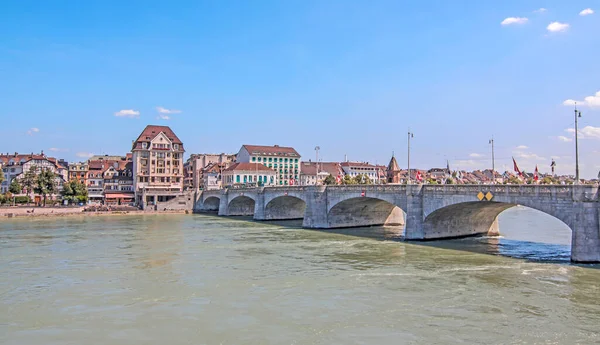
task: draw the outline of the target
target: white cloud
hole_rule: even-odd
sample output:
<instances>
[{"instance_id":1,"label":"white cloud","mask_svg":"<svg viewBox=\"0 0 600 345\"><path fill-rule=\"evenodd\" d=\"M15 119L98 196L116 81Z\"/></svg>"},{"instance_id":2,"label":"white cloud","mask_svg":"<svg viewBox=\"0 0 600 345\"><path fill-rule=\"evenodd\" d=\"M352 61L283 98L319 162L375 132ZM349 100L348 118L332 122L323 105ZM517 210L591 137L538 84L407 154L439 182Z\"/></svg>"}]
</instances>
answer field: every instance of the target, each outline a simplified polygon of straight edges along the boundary
<instances>
[{"instance_id":1,"label":"white cloud","mask_svg":"<svg viewBox=\"0 0 600 345\"><path fill-rule=\"evenodd\" d=\"M470 156L468 157L477 158L481 158L485 156L482 154L476 153L472 153L468 155Z\"/></svg>"},{"instance_id":2,"label":"white cloud","mask_svg":"<svg viewBox=\"0 0 600 345\"><path fill-rule=\"evenodd\" d=\"M600 139L600 127L586 126L583 128L578 130L578 138L583 139ZM575 132L574 128L568 128L564 131L574 134Z\"/></svg>"},{"instance_id":3,"label":"white cloud","mask_svg":"<svg viewBox=\"0 0 600 345\"><path fill-rule=\"evenodd\" d=\"M521 150L528 149L528 147L524 145L520 145L515 148Z\"/></svg>"},{"instance_id":4,"label":"white cloud","mask_svg":"<svg viewBox=\"0 0 600 345\"><path fill-rule=\"evenodd\" d=\"M579 101L571 99L568 99L563 102L563 105L568 106L576 106L574 105L582 106L586 106L592 108L600 108L600 91L599 91L594 94L595 95L585 97L583 101Z\"/></svg>"},{"instance_id":5,"label":"white cloud","mask_svg":"<svg viewBox=\"0 0 600 345\"><path fill-rule=\"evenodd\" d=\"M75 154L77 155L75 156L82 158L89 158L93 156L94 155L93 153L83 152L79 152Z\"/></svg>"},{"instance_id":6,"label":"white cloud","mask_svg":"<svg viewBox=\"0 0 600 345\"><path fill-rule=\"evenodd\" d=\"M556 22L552 22L547 26L547 30L551 32L562 32L566 31L569 27L569 24L565 23Z\"/></svg>"},{"instance_id":7,"label":"white cloud","mask_svg":"<svg viewBox=\"0 0 600 345\"><path fill-rule=\"evenodd\" d=\"M114 113L114 116L118 117L122 117L139 118L140 112L132 109L124 109Z\"/></svg>"},{"instance_id":8,"label":"white cloud","mask_svg":"<svg viewBox=\"0 0 600 345\"><path fill-rule=\"evenodd\" d=\"M580 133L582 133L584 138L589 138L600 139L600 127L587 126L580 130Z\"/></svg>"},{"instance_id":9,"label":"white cloud","mask_svg":"<svg viewBox=\"0 0 600 345\"><path fill-rule=\"evenodd\" d=\"M38 133L39 131L39 129L34 127L35 128L30 128L27 132L27 134L31 136L32 135L35 133Z\"/></svg>"},{"instance_id":10,"label":"white cloud","mask_svg":"<svg viewBox=\"0 0 600 345\"><path fill-rule=\"evenodd\" d=\"M170 116L162 114L159 114L157 117L157 119L168 120L170 119Z\"/></svg>"},{"instance_id":11,"label":"white cloud","mask_svg":"<svg viewBox=\"0 0 600 345\"><path fill-rule=\"evenodd\" d=\"M560 141L565 142L571 142L572 140L572 139L565 136L559 136L557 137Z\"/></svg>"},{"instance_id":12,"label":"white cloud","mask_svg":"<svg viewBox=\"0 0 600 345\"><path fill-rule=\"evenodd\" d=\"M593 14L595 12L590 8L588 8L583 10L578 14L581 16L585 16Z\"/></svg>"},{"instance_id":13,"label":"white cloud","mask_svg":"<svg viewBox=\"0 0 600 345\"><path fill-rule=\"evenodd\" d=\"M528 18L522 17L507 17L509 18L505 18L501 23L501 25L506 25L519 24L526 24L524 23L528 22Z\"/></svg>"},{"instance_id":14,"label":"white cloud","mask_svg":"<svg viewBox=\"0 0 600 345\"><path fill-rule=\"evenodd\" d=\"M162 114L176 114L181 113L181 110L171 109L167 109L163 107L158 106L157 108L156 106L157 111Z\"/></svg>"},{"instance_id":15,"label":"white cloud","mask_svg":"<svg viewBox=\"0 0 600 345\"><path fill-rule=\"evenodd\" d=\"M540 8L537 10L532 11L535 13L542 13L547 11L547 9L545 8Z\"/></svg>"}]
</instances>

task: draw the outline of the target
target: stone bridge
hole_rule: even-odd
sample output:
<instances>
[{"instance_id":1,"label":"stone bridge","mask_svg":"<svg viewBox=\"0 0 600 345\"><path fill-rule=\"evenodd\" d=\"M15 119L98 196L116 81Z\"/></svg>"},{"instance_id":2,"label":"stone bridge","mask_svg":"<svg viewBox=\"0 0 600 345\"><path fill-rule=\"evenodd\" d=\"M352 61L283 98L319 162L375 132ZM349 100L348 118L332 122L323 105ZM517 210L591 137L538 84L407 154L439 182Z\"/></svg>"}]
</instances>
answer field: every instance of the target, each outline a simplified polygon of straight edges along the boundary
<instances>
[{"instance_id":1,"label":"stone bridge","mask_svg":"<svg viewBox=\"0 0 600 345\"><path fill-rule=\"evenodd\" d=\"M523 185L354 185L350 186L304 186L270 187L247 189L233 189L202 192L196 199L194 212L215 211L224 216L252 216L257 220L303 219L303 227L321 229L378 225L404 225L404 237L408 240L424 240L461 237L482 234L493 235L498 234L498 214L511 207L521 205L544 212L562 221L572 230L571 260L578 262L600 262L600 213L599 188L594 186Z\"/></svg>"}]
</instances>

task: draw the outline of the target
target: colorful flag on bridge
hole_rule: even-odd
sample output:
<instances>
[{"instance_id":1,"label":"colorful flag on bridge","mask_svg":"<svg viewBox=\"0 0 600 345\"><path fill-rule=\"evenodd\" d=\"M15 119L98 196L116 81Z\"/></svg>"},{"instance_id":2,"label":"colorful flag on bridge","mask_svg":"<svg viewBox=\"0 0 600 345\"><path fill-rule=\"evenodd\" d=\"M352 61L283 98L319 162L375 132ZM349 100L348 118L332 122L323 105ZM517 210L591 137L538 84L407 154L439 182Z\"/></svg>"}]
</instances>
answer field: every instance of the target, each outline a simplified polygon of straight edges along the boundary
<instances>
[{"instance_id":1,"label":"colorful flag on bridge","mask_svg":"<svg viewBox=\"0 0 600 345\"><path fill-rule=\"evenodd\" d=\"M422 182L423 180L421 172L417 170L417 172L415 178L418 182Z\"/></svg>"},{"instance_id":2,"label":"colorful flag on bridge","mask_svg":"<svg viewBox=\"0 0 600 345\"><path fill-rule=\"evenodd\" d=\"M513 156L512 161L513 159L514 170L519 176L523 176L523 174L519 168Z\"/></svg>"}]
</instances>

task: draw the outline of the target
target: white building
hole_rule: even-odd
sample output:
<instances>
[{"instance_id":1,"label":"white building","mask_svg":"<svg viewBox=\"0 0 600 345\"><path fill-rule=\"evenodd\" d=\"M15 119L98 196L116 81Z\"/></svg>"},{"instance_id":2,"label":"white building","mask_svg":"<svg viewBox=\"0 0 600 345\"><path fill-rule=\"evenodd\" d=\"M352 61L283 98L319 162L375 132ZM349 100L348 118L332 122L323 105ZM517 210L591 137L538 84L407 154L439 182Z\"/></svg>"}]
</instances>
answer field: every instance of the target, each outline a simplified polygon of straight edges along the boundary
<instances>
[{"instance_id":1,"label":"white building","mask_svg":"<svg viewBox=\"0 0 600 345\"><path fill-rule=\"evenodd\" d=\"M270 146L248 145L243 145L236 156L236 162L243 163L258 163L276 172L275 181L275 185L293 185L298 184L301 170L300 163L301 157L296 150L290 147L282 147L278 145Z\"/></svg>"},{"instance_id":2,"label":"white building","mask_svg":"<svg viewBox=\"0 0 600 345\"><path fill-rule=\"evenodd\" d=\"M343 175L343 171L341 167L340 163L334 162L320 162L317 164L313 162L302 162L301 165L300 181L300 185L322 185L324 180L330 175L337 179L341 179Z\"/></svg>"},{"instance_id":3,"label":"white building","mask_svg":"<svg viewBox=\"0 0 600 345\"><path fill-rule=\"evenodd\" d=\"M276 177L277 173L273 170L259 163L236 163L222 171L222 182L224 187L230 187L238 185L241 186L247 185L274 186L276 185Z\"/></svg>"},{"instance_id":4,"label":"white building","mask_svg":"<svg viewBox=\"0 0 600 345\"><path fill-rule=\"evenodd\" d=\"M25 173L33 169L38 173L43 169L47 169L56 174L56 185L58 190L61 191L67 175L67 168L59 163L54 157L47 157L43 152L39 154L0 154L0 160L3 164L3 172L5 176L5 180L0 186L0 192L4 193L8 191L11 181L16 178L21 179ZM40 196L34 196L36 203L41 200Z\"/></svg>"},{"instance_id":5,"label":"white building","mask_svg":"<svg viewBox=\"0 0 600 345\"><path fill-rule=\"evenodd\" d=\"M353 178L358 175L366 175L373 183L377 182L379 178L379 174L378 169L375 165L372 165L368 163L362 162L343 162L340 164L345 176L348 175Z\"/></svg>"},{"instance_id":6,"label":"white building","mask_svg":"<svg viewBox=\"0 0 600 345\"><path fill-rule=\"evenodd\" d=\"M168 126L162 126L148 125L133 143L132 151L133 165L133 180L137 205L143 205L150 203L165 202L174 198L183 191L183 158L184 150L183 143ZM145 201L142 196L146 195Z\"/></svg>"}]
</instances>

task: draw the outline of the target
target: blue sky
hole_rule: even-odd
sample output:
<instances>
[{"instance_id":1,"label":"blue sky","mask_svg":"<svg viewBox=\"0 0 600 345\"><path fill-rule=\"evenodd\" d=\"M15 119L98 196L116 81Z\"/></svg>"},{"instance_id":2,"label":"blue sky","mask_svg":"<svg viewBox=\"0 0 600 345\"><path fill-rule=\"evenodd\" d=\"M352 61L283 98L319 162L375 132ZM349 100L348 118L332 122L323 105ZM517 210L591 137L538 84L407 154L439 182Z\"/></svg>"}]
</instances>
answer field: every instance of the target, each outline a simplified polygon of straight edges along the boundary
<instances>
[{"instance_id":1,"label":"blue sky","mask_svg":"<svg viewBox=\"0 0 600 345\"><path fill-rule=\"evenodd\" d=\"M124 154L147 123L169 125L184 142L187 152L236 152L243 143L293 146L307 159L315 157L314 146L321 146L320 156L328 161L355 160L386 164L394 151L402 167L406 168L407 130L416 133L411 145L411 166L422 168L445 166L447 158L453 170L491 167L489 138L495 137L497 170L512 169L511 156L528 172L537 164L546 172L553 156L560 174L574 171L573 108L566 100L578 100L582 111L580 150L582 176L595 177L600 169L600 32L600 1L282 1L5 1L0 4L0 114L2 141L0 152L44 152L70 161L81 160L89 153Z\"/></svg>"}]
</instances>

